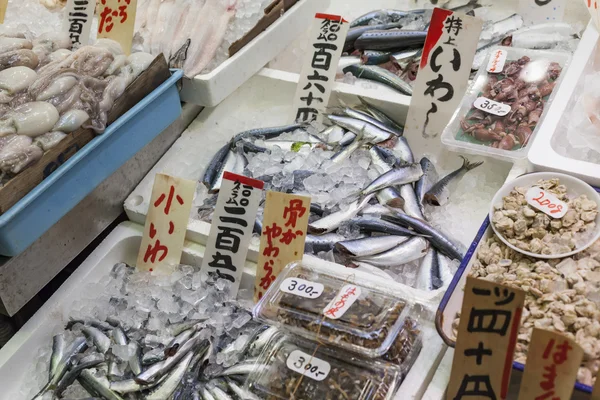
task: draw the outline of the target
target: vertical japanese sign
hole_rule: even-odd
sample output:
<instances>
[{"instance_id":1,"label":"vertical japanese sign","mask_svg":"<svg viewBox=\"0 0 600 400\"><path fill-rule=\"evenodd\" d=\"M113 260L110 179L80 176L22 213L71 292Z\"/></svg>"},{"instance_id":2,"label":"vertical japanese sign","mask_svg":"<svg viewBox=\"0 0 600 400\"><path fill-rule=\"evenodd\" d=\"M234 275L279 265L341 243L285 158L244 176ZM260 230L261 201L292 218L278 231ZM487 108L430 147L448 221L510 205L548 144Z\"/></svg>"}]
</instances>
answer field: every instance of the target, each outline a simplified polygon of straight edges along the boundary
<instances>
[{"instance_id":1,"label":"vertical japanese sign","mask_svg":"<svg viewBox=\"0 0 600 400\"><path fill-rule=\"evenodd\" d=\"M521 400L537 399L560 400L570 400L577 377L578 370L583 357L583 349L572 340L562 334L545 330L534 328L528 348L527 359L518 397Z\"/></svg>"},{"instance_id":2,"label":"vertical japanese sign","mask_svg":"<svg viewBox=\"0 0 600 400\"><path fill-rule=\"evenodd\" d=\"M447 125L452 115L461 102L466 89L468 80L482 26L481 19L460 14L445 9L435 8L424 46L422 56L405 127L407 138L417 134L427 138L438 136Z\"/></svg>"},{"instance_id":3,"label":"vertical japanese sign","mask_svg":"<svg viewBox=\"0 0 600 400\"><path fill-rule=\"evenodd\" d=\"M132 45L133 33L136 14L137 0L99 0L99 15L98 38L108 38L116 41L120 43L125 53L130 54Z\"/></svg>"},{"instance_id":4,"label":"vertical japanese sign","mask_svg":"<svg viewBox=\"0 0 600 400\"><path fill-rule=\"evenodd\" d=\"M310 197L293 195L277 192L267 191L263 220L263 229L260 241L260 246L254 292L255 303L263 296L283 268L289 263L303 258L305 241L310 207Z\"/></svg>"},{"instance_id":5,"label":"vertical japanese sign","mask_svg":"<svg viewBox=\"0 0 600 400\"><path fill-rule=\"evenodd\" d=\"M0 24L3 24L4 22L5 17L7 8L8 6L8 0L0 0Z\"/></svg>"},{"instance_id":6,"label":"vertical japanese sign","mask_svg":"<svg viewBox=\"0 0 600 400\"><path fill-rule=\"evenodd\" d=\"M447 400L470 398L506 399L508 390L513 358L525 295L523 291L488 281L467 277L461 314L450 379L446 397Z\"/></svg>"},{"instance_id":7,"label":"vertical japanese sign","mask_svg":"<svg viewBox=\"0 0 600 400\"><path fill-rule=\"evenodd\" d=\"M315 17L309 38L309 44L297 87L293 105L293 119L299 122L310 122L321 119L320 112L324 110L327 106L331 92L331 87L335 79L337 68L350 24L340 16L317 13Z\"/></svg>"},{"instance_id":8,"label":"vertical japanese sign","mask_svg":"<svg viewBox=\"0 0 600 400\"><path fill-rule=\"evenodd\" d=\"M600 28L599 23L600 25L600 11L598 5L599 0L583 0L585 5L589 12L592 20L595 24L597 28Z\"/></svg>"},{"instance_id":9,"label":"vertical japanese sign","mask_svg":"<svg viewBox=\"0 0 600 400\"><path fill-rule=\"evenodd\" d=\"M262 181L234 174L229 172L225 172L213 215L211 227L201 268L202 273L226 279L232 282L230 295L235 298L239 287L249 245L252 235L253 228L264 185Z\"/></svg>"},{"instance_id":10,"label":"vertical japanese sign","mask_svg":"<svg viewBox=\"0 0 600 400\"><path fill-rule=\"evenodd\" d=\"M64 29L68 32L74 47L77 48L82 45L87 45L90 37L90 31L96 4L96 0L68 0L66 8L66 19Z\"/></svg>"},{"instance_id":11,"label":"vertical japanese sign","mask_svg":"<svg viewBox=\"0 0 600 400\"><path fill-rule=\"evenodd\" d=\"M522 16L525 26L536 24L554 22L562 22L566 5L566 0L519 0L519 9L518 14ZM589 0L592 2L597 0Z\"/></svg>"},{"instance_id":12,"label":"vertical japanese sign","mask_svg":"<svg viewBox=\"0 0 600 400\"><path fill-rule=\"evenodd\" d=\"M145 225L144 233L136 265L139 270L148 271L155 271L159 273L170 273L175 265L179 264L183 247L191 205L196 185L194 181L173 177L163 174L156 174L150 203Z\"/></svg>"}]
</instances>

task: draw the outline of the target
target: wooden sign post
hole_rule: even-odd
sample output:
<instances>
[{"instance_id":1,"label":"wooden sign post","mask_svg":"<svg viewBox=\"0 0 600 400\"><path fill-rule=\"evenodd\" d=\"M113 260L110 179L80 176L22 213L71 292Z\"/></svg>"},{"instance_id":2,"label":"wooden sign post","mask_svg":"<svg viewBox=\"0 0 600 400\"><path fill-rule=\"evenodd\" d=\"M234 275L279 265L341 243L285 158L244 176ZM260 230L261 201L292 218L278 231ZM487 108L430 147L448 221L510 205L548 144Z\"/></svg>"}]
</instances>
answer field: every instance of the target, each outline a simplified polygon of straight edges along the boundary
<instances>
[{"instance_id":1,"label":"wooden sign post","mask_svg":"<svg viewBox=\"0 0 600 400\"><path fill-rule=\"evenodd\" d=\"M98 35L98 38L106 38L114 40L120 43L125 54L130 54L132 46L137 5L137 0L100 0Z\"/></svg>"},{"instance_id":2,"label":"wooden sign post","mask_svg":"<svg viewBox=\"0 0 600 400\"><path fill-rule=\"evenodd\" d=\"M467 277L461 314L449 385L445 399L450 400L466 398L475 398L506 399L507 397L513 358L525 295L523 291L492 282L471 277Z\"/></svg>"},{"instance_id":3,"label":"wooden sign post","mask_svg":"<svg viewBox=\"0 0 600 400\"><path fill-rule=\"evenodd\" d=\"M261 237L254 292L255 303L261 298L284 267L291 262L299 260L303 258L308 219L310 212L310 197L267 191L263 219L263 228Z\"/></svg>"},{"instance_id":4,"label":"wooden sign post","mask_svg":"<svg viewBox=\"0 0 600 400\"><path fill-rule=\"evenodd\" d=\"M534 328L528 348L527 359L519 393L519 400L539 399L570 400L577 377L577 373L583 357L583 349L572 340L560 333Z\"/></svg>"},{"instance_id":5,"label":"wooden sign post","mask_svg":"<svg viewBox=\"0 0 600 400\"><path fill-rule=\"evenodd\" d=\"M179 264L184 243L185 236L193 198L197 182L189 180L173 177L163 174L156 174L141 244L136 266L141 271L153 271L164 274L171 273L175 265Z\"/></svg>"}]
</instances>

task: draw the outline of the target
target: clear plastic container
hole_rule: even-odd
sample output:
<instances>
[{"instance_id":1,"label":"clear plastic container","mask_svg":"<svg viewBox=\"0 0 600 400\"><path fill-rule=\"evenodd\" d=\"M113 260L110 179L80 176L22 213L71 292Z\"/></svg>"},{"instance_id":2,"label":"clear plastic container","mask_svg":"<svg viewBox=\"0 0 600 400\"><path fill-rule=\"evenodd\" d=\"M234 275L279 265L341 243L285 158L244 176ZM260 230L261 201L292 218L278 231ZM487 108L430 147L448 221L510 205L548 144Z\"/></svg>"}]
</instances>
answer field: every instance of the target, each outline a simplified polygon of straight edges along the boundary
<instances>
[{"instance_id":1,"label":"clear plastic container","mask_svg":"<svg viewBox=\"0 0 600 400\"><path fill-rule=\"evenodd\" d=\"M271 400L278 399L361 400L386 400L392 398L401 381L402 375L401 369L391 364L373 360L361 360L361 363L355 363L348 359L344 353L292 335L282 335L270 341L258 358L255 369L248 377L245 385L247 389L262 398Z\"/></svg>"},{"instance_id":2,"label":"clear plastic container","mask_svg":"<svg viewBox=\"0 0 600 400\"><path fill-rule=\"evenodd\" d=\"M561 81L571 57L569 53L557 51L530 50L507 47L494 47L478 72L473 82L467 91L460 106L442 133L441 140L450 150L493 157L504 160L513 161L527 157L528 148L537 132ZM491 60L502 60L502 51L506 56L505 62L496 64L497 73L487 71Z\"/></svg>"},{"instance_id":3,"label":"clear plastic container","mask_svg":"<svg viewBox=\"0 0 600 400\"><path fill-rule=\"evenodd\" d=\"M364 281L356 282L316 270L298 263L292 263L285 268L254 309L254 317L262 321L279 327L284 330L324 344L328 344L348 350L370 358L381 357L391 348L404 325L410 306L407 302L382 291L375 286Z\"/></svg>"}]
</instances>

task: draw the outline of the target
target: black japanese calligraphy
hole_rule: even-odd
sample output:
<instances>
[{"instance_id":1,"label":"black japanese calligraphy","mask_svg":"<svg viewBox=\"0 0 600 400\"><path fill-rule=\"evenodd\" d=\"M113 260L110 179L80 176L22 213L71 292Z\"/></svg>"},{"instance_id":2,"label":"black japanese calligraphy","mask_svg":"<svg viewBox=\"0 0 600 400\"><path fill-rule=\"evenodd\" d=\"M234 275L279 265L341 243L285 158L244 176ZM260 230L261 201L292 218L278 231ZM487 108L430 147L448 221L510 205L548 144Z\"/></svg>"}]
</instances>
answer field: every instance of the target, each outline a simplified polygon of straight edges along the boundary
<instances>
[{"instance_id":1,"label":"black japanese calligraphy","mask_svg":"<svg viewBox=\"0 0 600 400\"><path fill-rule=\"evenodd\" d=\"M458 391L453 400L459 400L468 397L476 397L478 396L487 398L492 400L496 400L496 395L494 392L489 375L465 375L462 380Z\"/></svg>"}]
</instances>

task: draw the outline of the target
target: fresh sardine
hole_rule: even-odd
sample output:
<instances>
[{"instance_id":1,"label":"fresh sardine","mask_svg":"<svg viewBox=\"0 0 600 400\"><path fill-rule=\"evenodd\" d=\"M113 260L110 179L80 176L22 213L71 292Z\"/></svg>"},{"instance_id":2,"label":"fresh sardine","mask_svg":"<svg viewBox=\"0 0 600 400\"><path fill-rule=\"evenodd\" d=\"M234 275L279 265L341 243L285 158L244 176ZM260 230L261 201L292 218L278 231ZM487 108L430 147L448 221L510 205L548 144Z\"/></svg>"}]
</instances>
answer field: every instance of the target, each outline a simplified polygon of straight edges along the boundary
<instances>
[{"instance_id":1,"label":"fresh sardine","mask_svg":"<svg viewBox=\"0 0 600 400\"><path fill-rule=\"evenodd\" d=\"M348 51L354 48L354 44L355 40L359 38L363 34L369 31L378 30L386 30L396 28L400 28L403 24L396 22L390 23L384 23L372 25L358 26L350 28L346 37L343 51Z\"/></svg>"},{"instance_id":2,"label":"fresh sardine","mask_svg":"<svg viewBox=\"0 0 600 400\"><path fill-rule=\"evenodd\" d=\"M370 104L365 100L359 96L358 97L362 104L371 115L390 128L397 132L404 132L404 127L395 122L395 121L383 112L374 106Z\"/></svg>"},{"instance_id":3,"label":"fresh sardine","mask_svg":"<svg viewBox=\"0 0 600 400\"><path fill-rule=\"evenodd\" d=\"M397 136L402 136L403 130L399 130L384 123L366 113L349 107L344 107L341 111L342 114L354 119L361 120L369 124L373 125L382 130L393 134ZM381 135L382 137L385 135ZM367 136L368 139L368 133Z\"/></svg>"},{"instance_id":4,"label":"fresh sardine","mask_svg":"<svg viewBox=\"0 0 600 400\"><path fill-rule=\"evenodd\" d=\"M428 250L429 244L427 240L421 237L413 237L407 241L385 252L370 256L358 257L357 260L365 262L378 267L393 267L402 265L418 259L424 256Z\"/></svg>"},{"instance_id":5,"label":"fresh sardine","mask_svg":"<svg viewBox=\"0 0 600 400\"><path fill-rule=\"evenodd\" d=\"M190 351L176 366L169 374L167 378L151 393L145 398L148 400L161 400L170 398L170 397L179 385L194 355L194 353Z\"/></svg>"},{"instance_id":6,"label":"fresh sardine","mask_svg":"<svg viewBox=\"0 0 600 400\"><path fill-rule=\"evenodd\" d=\"M425 219L421 211L420 205L417 198L414 190L412 184L405 184L400 186L399 193L402 198L404 203L403 208L404 212L409 215L413 217L421 219Z\"/></svg>"},{"instance_id":7,"label":"fresh sardine","mask_svg":"<svg viewBox=\"0 0 600 400\"><path fill-rule=\"evenodd\" d=\"M375 192L387 187L406 184L417 181L423 174L420 164L411 164L404 166L396 167L380 176L370 183L366 188L361 191L361 195L367 195Z\"/></svg>"},{"instance_id":8,"label":"fresh sardine","mask_svg":"<svg viewBox=\"0 0 600 400\"><path fill-rule=\"evenodd\" d=\"M341 223L354 217L369 201L374 196L371 194L367 194L361 199L355 201L347 206L345 209L335 212L308 225L308 232L312 234L321 234L330 232L338 228L341 224Z\"/></svg>"},{"instance_id":9,"label":"fresh sardine","mask_svg":"<svg viewBox=\"0 0 600 400\"><path fill-rule=\"evenodd\" d=\"M403 209L405 205L405 200L401 195L394 187L388 187L376 192L376 197L378 201L382 205L384 205L389 207Z\"/></svg>"},{"instance_id":10,"label":"fresh sardine","mask_svg":"<svg viewBox=\"0 0 600 400\"><path fill-rule=\"evenodd\" d=\"M352 65L343 69L344 73L350 72L356 77L370 80L378 82L390 87L406 95L412 95L413 89L410 84L391 72L378 66L372 65Z\"/></svg>"},{"instance_id":11,"label":"fresh sardine","mask_svg":"<svg viewBox=\"0 0 600 400\"><path fill-rule=\"evenodd\" d=\"M236 161L237 161L236 156L234 151L229 150L223 163L222 164L217 176L213 184L210 188L209 193L216 193L219 191L223 181L223 176L226 171L231 172L235 169Z\"/></svg>"},{"instance_id":12,"label":"fresh sardine","mask_svg":"<svg viewBox=\"0 0 600 400\"><path fill-rule=\"evenodd\" d=\"M350 220L351 223L359 228L362 232L369 233L384 233L389 235L404 236L412 236L419 235L415 232L407 229L394 223L383 220L381 216L389 214L380 214L379 217L369 216L358 217ZM395 214L388 208L389 212L393 215Z\"/></svg>"},{"instance_id":13,"label":"fresh sardine","mask_svg":"<svg viewBox=\"0 0 600 400\"><path fill-rule=\"evenodd\" d=\"M357 257L369 256L387 251L409 240L411 238L407 236L375 236L360 239L341 241L335 245L336 249L342 253Z\"/></svg>"},{"instance_id":14,"label":"fresh sardine","mask_svg":"<svg viewBox=\"0 0 600 400\"><path fill-rule=\"evenodd\" d=\"M433 186L439 179L437 171L434 164L426 157L424 157L419 161L423 171L422 177L416 182L415 187L415 193L420 204L422 209L424 202L424 196Z\"/></svg>"},{"instance_id":15,"label":"fresh sardine","mask_svg":"<svg viewBox=\"0 0 600 400\"><path fill-rule=\"evenodd\" d=\"M84 326L81 330L88 340L91 340L100 352L104 354L109 350L111 343L110 338L97 328L90 326Z\"/></svg>"},{"instance_id":16,"label":"fresh sardine","mask_svg":"<svg viewBox=\"0 0 600 400\"><path fill-rule=\"evenodd\" d=\"M179 349L183 344L189 340L192 335L196 332L196 329L191 328L181 333L177 336L168 344L164 350L165 357L172 357Z\"/></svg>"},{"instance_id":17,"label":"fresh sardine","mask_svg":"<svg viewBox=\"0 0 600 400\"><path fill-rule=\"evenodd\" d=\"M416 287L418 289L430 291L442 287L442 283L440 277L439 265L437 252L434 248L430 248L426 255L421 261L418 274L417 276Z\"/></svg>"},{"instance_id":18,"label":"fresh sardine","mask_svg":"<svg viewBox=\"0 0 600 400\"><path fill-rule=\"evenodd\" d=\"M361 147L363 143L361 139L360 135L357 135L353 142L340 150L331 157L331 160L335 163L340 163L344 161L350 157L357 149Z\"/></svg>"},{"instance_id":19,"label":"fresh sardine","mask_svg":"<svg viewBox=\"0 0 600 400\"><path fill-rule=\"evenodd\" d=\"M213 157L208 166L203 177L202 182L209 190L212 187L214 182L217 177L226 158L231 148L231 142L227 142L223 147L221 147Z\"/></svg>"},{"instance_id":20,"label":"fresh sardine","mask_svg":"<svg viewBox=\"0 0 600 400\"><path fill-rule=\"evenodd\" d=\"M424 201L435 206L439 206L447 203L450 194L447 188L448 184L455 179L459 179L470 170L474 169L483 164L483 161L472 163L467 160L464 156L460 156L463 160L463 165L458 169L452 172L441 179L426 192L424 196Z\"/></svg>"},{"instance_id":21,"label":"fresh sardine","mask_svg":"<svg viewBox=\"0 0 600 400\"><path fill-rule=\"evenodd\" d=\"M362 139L367 143L376 144L389 139L392 134L389 130L380 128L367 122L363 119L359 119L352 117L341 116L330 114L325 114L328 118L337 125L342 127L358 135L362 134Z\"/></svg>"},{"instance_id":22,"label":"fresh sardine","mask_svg":"<svg viewBox=\"0 0 600 400\"><path fill-rule=\"evenodd\" d=\"M364 32L354 43L355 48L359 50L367 49L372 50L388 50L413 47L416 46L422 46L424 43L427 35L427 31L395 30L377 30Z\"/></svg>"},{"instance_id":23,"label":"fresh sardine","mask_svg":"<svg viewBox=\"0 0 600 400\"><path fill-rule=\"evenodd\" d=\"M111 332L111 336L114 342L119 345L127 345L128 341L127 337L123 331L120 327L115 327Z\"/></svg>"},{"instance_id":24,"label":"fresh sardine","mask_svg":"<svg viewBox=\"0 0 600 400\"><path fill-rule=\"evenodd\" d=\"M332 250L336 244L341 241L345 240L345 237L336 233L327 233L323 235L315 235L307 234L305 241L305 251L310 250L309 252L316 254L324 251L326 252Z\"/></svg>"},{"instance_id":25,"label":"fresh sardine","mask_svg":"<svg viewBox=\"0 0 600 400\"><path fill-rule=\"evenodd\" d=\"M49 374L49 379L51 379L55 373L58 365L63 357L66 349L66 344L64 334L60 333L53 337L52 352L50 361Z\"/></svg>"},{"instance_id":26,"label":"fresh sardine","mask_svg":"<svg viewBox=\"0 0 600 400\"><path fill-rule=\"evenodd\" d=\"M95 376L90 369L86 369L81 371L81 372L77 379L82 385L87 390L98 395L107 400L122 400L124 399L111 389L106 383Z\"/></svg>"}]
</instances>

